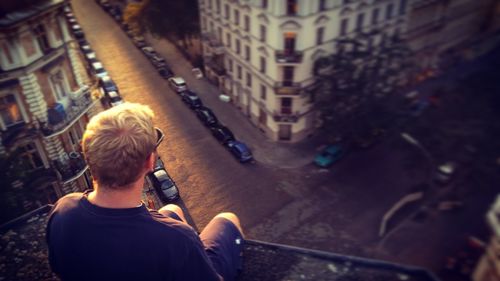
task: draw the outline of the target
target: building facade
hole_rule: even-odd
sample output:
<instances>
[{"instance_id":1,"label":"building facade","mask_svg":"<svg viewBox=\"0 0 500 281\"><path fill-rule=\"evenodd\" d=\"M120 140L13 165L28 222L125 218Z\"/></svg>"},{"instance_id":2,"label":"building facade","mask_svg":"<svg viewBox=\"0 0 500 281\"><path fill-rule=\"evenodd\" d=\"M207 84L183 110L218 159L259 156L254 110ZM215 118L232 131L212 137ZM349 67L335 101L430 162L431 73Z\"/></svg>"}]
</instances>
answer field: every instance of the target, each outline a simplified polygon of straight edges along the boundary
<instances>
[{"instance_id":1,"label":"building facade","mask_svg":"<svg viewBox=\"0 0 500 281\"><path fill-rule=\"evenodd\" d=\"M486 218L492 234L489 243L486 248L485 252L483 256L480 260L472 277L472 281L500 281L500 196L498 196L495 202L487 214Z\"/></svg>"},{"instance_id":2,"label":"building facade","mask_svg":"<svg viewBox=\"0 0 500 281\"><path fill-rule=\"evenodd\" d=\"M245 1L223 0L199 0L206 76L219 86L222 92L231 97L232 103L237 107L272 140L292 142L300 141L313 133L317 124L317 116L314 106L315 99L311 90L315 82L312 69L315 60L334 51L334 40L344 36L349 36L359 31L367 31L374 27L383 27L386 33L405 32L406 8L406 0L362 1L322 0L283 0L269 1L263 0Z\"/></svg>"},{"instance_id":3,"label":"building facade","mask_svg":"<svg viewBox=\"0 0 500 281\"><path fill-rule=\"evenodd\" d=\"M387 36L396 34L405 39L416 53L417 61L423 69L435 67L442 61L446 61L446 56L476 36L484 22L485 14L496 1L488 0L282 0L199 0L202 47L207 77L215 83L248 118L272 140L292 142L299 141L312 134L317 124L317 115L314 109L315 98L311 90L314 86L313 67L315 59L335 51L334 41L339 38L352 36L360 31L382 30ZM380 42L381 33L373 38L373 44Z\"/></svg>"},{"instance_id":4,"label":"building facade","mask_svg":"<svg viewBox=\"0 0 500 281\"><path fill-rule=\"evenodd\" d=\"M43 1L37 6L20 11L11 12L0 18L0 156L7 162L16 163L8 169L22 172L22 177L12 183L14 186L45 194L45 199L41 204L53 202L64 194L85 189L91 186L91 179L88 169L79 153L80 140L90 116L98 109L94 106L99 102L91 97L91 81L86 71L78 45L71 36L64 14L64 8L69 2L61 0Z\"/></svg>"}]
</instances>

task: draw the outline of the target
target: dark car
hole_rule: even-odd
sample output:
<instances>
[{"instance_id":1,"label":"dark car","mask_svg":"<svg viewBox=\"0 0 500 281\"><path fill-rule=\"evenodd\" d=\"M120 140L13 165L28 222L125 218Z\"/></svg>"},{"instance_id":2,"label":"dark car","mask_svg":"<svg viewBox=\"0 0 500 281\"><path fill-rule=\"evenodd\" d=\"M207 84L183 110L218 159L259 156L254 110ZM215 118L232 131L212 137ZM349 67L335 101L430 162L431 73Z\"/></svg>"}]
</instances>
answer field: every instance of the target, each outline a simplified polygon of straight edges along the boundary
<instances>
[{"instance_id":1,"label":"dark car","mask_svg":"<svg viewBox=\"0 0 500 281\"><path fill-rule=\"evenodd\" d=\"M162 199L167 201L171 201L175 200L179 198L179 192L177 187L175 183L171 177L167 173L165 169L161 168L149 174L148 175L151 182L154 188L159 195Z\"/></svg>"},{"instance_id":2,"label":"dark car","mask_svg":"<svg viewBox=\"0 0 500 281\"><path fill-rule=\"evenodd\" d=\"M132 40L134 43L138 48L142 48L147 46L145 39L141 36L136 36L132 38Z\"/></svg>"},{"instance_id":3,"label":"dark car","mask_svg":"<svg viewBox=\"0 0 500 281\"><path fill-rule=\"evenodd\" d=\"M156 69L157 68L162 68L166 66L166 62L164 58L161 57L157 54L153 54L153 55L149 57L150 61Z\"/></svg>"},{"instance_id":4,"label":"dark car","mask_svg":"<svg viewBox=\"0 0 500 281\"><path fill-rule=\"evenodd\" d=\"M215 115L209 108L203 106L195 110L198 117L204 124L205 125L209 127L217 126L218 125L218 121Z\"/></svg>"},{"instance_id":5,"label":"dark car","mask_svg":"<svg viewBox=\"0 0 500 281\"><path fill-rule=\"evenodd\" d=\"M158 71L158 72L162 78L166 79L170 78L174 76L174 73L169 68L165 66L166 67L161 67L157 69Z\"/></svg>"},{"instance_id":6,"label":"dark car","mask_svg":"<svg viewBox=\"0 0 500 281\"><path fill-rule=\"evenodd\" d=\"M242 142L234 140L235 141L227 141L226 146L230 151L236 159L243 163L243 162L247 162L252 160L253 158L252 154L250 150L247 145Z\"/></svg>"},{"instance_id":7,"label":"dark car","mask_svg":"<svg viewBox=\"0 0 500 281\"><path fill-rule=\"evenodd\" d=\"M230 129L222 125L218 125L220 126L213 127L212 126L211 131L213 135L220 143L225 144L230 141L234 141L235 139L234 135L233 134L230 130Z\"/></svg>"},{"instance_id":8,"label":"dark car","mask_svg":"<svg viewBox=\"0 0 500 281\"><path fill-rule=\"evenodd\" d=\"M199 108L203 106L201 99L193 92L188 90L181 92L180 95L182 99L190 108L194 109Z\"/></svg>"},{"instance_id":9,"label":"dark car","mask_svg":"<svg viewBox=\"0 0 500 281\"><path fill-rule=\"evenodd\" d=\"M160 157L161 156L157 156L153 170L156 171L161 169L165 169L164 163Z\"/></svg>"},{"instance_id":10,"label":"dark car","mask_svg":"<svg viewBox=\"0 0 500 281\"><path fill-rule=\"evenodd\" d=\"M118 88L113 80L108 76L104 76L104 77L99 78L98 86L102 94L104 94L108 92L114 91L118 92Z\"/></svg>"}]
</instances>

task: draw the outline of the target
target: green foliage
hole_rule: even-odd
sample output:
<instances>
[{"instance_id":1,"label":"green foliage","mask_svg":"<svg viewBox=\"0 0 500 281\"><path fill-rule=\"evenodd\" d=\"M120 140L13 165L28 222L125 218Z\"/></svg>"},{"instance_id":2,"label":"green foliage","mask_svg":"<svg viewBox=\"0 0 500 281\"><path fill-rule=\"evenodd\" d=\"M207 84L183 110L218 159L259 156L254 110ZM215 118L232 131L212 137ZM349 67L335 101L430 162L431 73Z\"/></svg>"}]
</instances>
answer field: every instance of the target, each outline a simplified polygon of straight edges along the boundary
<instances>
[{"instance_id":1,"label":"green foliage","mask_svg":"<svg viewBox=\"0 0 500 281\"><path fill-rule=\"evenodd\" d=\"M141 27L147 30L155 36L162 37L173 36L186 42L186 40L193 36L198 34L200 29L199 24L198 4L196 0L185 0L181 1L175 0L146 0L143 7L140 11L139 16L139 22Z\"/></svg>"},{"instance_id":2,"label":"green foliage","mask_svg":"<svg viewBox=\"0 0 500 281\"><path fill-rule=\"evenodd\" d=\"M352 136L371 126L374 118L380 115L380 110L384 110L387 100L403 85L408 72L413 68L412 53L403 40L396 36L388 36L375 31L370 33L358 33L354 38L343 38L336 40L336 52L316 60L313 71L318 86L314 93L316 97L318 108L322 114L324 127L337 135ZM373 44L374 37L378 35L381 39L379 44Z\"/></svg>"}]
</instances>

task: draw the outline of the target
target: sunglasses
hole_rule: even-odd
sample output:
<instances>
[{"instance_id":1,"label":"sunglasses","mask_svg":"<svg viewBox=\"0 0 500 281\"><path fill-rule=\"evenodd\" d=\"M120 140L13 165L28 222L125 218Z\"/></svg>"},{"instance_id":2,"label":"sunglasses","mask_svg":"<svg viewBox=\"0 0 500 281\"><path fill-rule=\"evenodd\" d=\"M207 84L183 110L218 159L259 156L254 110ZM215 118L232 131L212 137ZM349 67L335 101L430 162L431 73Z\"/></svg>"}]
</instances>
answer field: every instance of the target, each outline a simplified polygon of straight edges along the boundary
<instances>
[{"instance_id":1,"label":"sunglasses","mask_svg":"<svg viewBox=\"0 0 500 281\"><path fill-rule=\"evenodd\" d=\"M156 127L154 128L157 134L157 141L155 146L155 150L158 147L163 140L164 138L164 134L162 130Z\"/></svg>"}]
</instances>

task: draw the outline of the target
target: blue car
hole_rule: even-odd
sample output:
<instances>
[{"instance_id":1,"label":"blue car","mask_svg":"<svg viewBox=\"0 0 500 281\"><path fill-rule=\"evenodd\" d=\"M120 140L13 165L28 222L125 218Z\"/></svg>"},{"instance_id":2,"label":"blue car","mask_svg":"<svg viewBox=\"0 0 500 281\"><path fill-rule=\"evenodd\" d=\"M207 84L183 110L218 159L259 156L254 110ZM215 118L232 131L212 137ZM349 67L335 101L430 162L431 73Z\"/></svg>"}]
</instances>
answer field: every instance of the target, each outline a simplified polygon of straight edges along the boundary
<instances>
[{"instance_id":1,"label":"blue car","mask_svg":"<svg viewBox=\"0 0 500 281\"><path fill-rule=\"evenodd\" d=\"M252 154L250 150L247 145L242 142L234 140L232 141L227 141L226 146L230 151L236 159L243 163L243 162L247 162L252 160L253 158Z\"/></svg>"},{"instance_id":2,"label":"blue car","mask_svg":"<svg viewBox=\"0 0 500 281\"><path fill-rule=\"evenodd\" d=\"M329 145L325 148L319 153L315 156L314 161L315 164L320 167L325 168L330 166L336 162L344 155L344 151L341 145L336 144L334 145Z\"/></svg>"}]
</instances>

